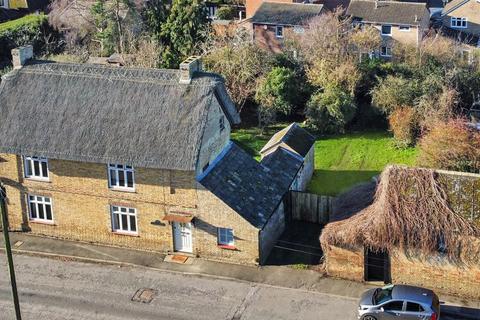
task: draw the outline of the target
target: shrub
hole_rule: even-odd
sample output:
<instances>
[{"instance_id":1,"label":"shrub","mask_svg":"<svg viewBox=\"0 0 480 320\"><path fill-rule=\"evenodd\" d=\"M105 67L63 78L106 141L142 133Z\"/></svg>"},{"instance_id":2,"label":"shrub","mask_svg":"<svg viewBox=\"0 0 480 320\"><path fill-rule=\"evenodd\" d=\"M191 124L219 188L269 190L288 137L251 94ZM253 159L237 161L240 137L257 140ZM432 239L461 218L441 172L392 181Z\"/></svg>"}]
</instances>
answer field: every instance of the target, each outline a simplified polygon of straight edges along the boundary
<instances>
[{"instance_id":1,"label":"shrub","mask_svg":"<svg viewBox=\"0 0 480 320\"><path fill-rule=\"evenodd\" d=\"M274 109L278 112L288 115L292 109L295 98L295 74L293 70L283 67L275 67L269 72L265 78L260 81L255 97L255 99L260 105Z\"/></svg>"},{"instance_id":2,"label":"shrub","mask_svg":"<svg viewBox=\"0 0 480 320\"><path fill-rule=\"evenodd\" d=\"M420 142L420 154L418 162L422 166L450 170L473 172L477 173L480 172L480 132L472 128L462 119L455 119L447 122L439 122L427 133L422 138Z\"/></svg>"},{"instance_id":3,"label":"shrub","mask_svg":"<svg viewBox=\"0 0 480 320\"><path fill-rule=\"evenodd\" d=\"M418 122L415 110L410 107L403 107L397 109L391 113L389 117L389 121L390 127L394 135L395 143L398 147L404 148L415 144L418 133Z\"/></svg>"},{"instance_id":4,"label":"shrub","mask_svg":"<svg viewBox=\"0 0 480 320\"><path fill-rule=\"evenodd\" d=\"M395 109L403 106L414 105L415 99L420 95L415 81L401 77L389 75L384 79L380 80L379 84L372 89L372 101L373 105L388 114L392 113Z\"/></svg>"},{"instance_id":5,"label":"shrub","mask_svg":"<svg viewBox=\"0 0 480 320\"><path fill-rule=\"evenodd\" d=\"M313 95L307 105L306 115L307 119L307 125L313 129L321 133L337 133L345 131L345 126L354 118L356 107L352 96L338 87L326 87L323 92L320 92Z\"/></svg>"},{"instance_id":6,"label":"shrub","mask_svg":"<svg viewBox=\"0 0 480 320\"><path fill-rule=\"evenodd\" d=\"M217 19L222 20L232 20L236 17L237 13L236 9L234 7L230 6L221 6L217 11L216 15Z\"/></svg>"},{"instance_id":7,"label":"shrub","mask_svg":"<svg viewBox=\"0 0 480 320\"><path fill-rule=\"evenodd\" d=\"M36 15L32 14L21 18L0 24L0 61L7 61L11 59L10 50L16 47L30 44L33 45L35 53L47 53L45 54L56 53L60 48L60 44L57 35L49 26L47 16L43 14Z\"/></svg>"}]
</instances>

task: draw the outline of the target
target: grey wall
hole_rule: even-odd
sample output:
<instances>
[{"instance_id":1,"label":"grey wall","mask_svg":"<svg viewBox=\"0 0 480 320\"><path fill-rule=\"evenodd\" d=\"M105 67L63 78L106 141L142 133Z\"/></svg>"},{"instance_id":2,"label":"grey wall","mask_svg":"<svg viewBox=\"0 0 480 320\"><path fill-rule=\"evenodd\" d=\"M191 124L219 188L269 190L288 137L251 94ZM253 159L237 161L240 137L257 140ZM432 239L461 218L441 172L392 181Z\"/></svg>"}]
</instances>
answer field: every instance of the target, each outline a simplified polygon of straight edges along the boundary
<instances>
[{"instance_id":1,"label":"grey wall","mask_svg":"<svg viewBox=\"0 0 480 320\"><path fill-rule=\"evenodd\" d=\"M260 256L260 265L264 264L275 244L278 239L285 229L285 216L284 205L283 201L272 215L267 223L264 227L260 232L259 238Z\"/></svg>"}]
</instances>

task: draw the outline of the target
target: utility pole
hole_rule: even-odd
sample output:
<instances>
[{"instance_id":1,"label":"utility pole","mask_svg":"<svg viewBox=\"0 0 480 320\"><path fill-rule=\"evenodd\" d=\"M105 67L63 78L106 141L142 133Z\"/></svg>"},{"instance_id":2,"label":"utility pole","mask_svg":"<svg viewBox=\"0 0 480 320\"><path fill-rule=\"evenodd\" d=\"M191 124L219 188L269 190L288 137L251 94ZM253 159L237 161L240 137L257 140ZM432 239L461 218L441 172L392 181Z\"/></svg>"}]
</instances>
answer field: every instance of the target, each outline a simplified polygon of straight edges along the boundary
<instances>
[{"instance_id":1,"label":"utility pole","mask_svg":"<svg viewBox=\"0 0 480 320\"><path fill-rule=\"evenodd\" d=\"M10 276L12 291L13 298L16 316L16 320L21 320L21 315L17 289L16 282L14 267L9 235L8 230L8 225L6 207L5 205L6 195L3 185L0 185L0 212L2 220L2 228L4 236L5 248L6 253L7 257Z\"/></svg>"}]
</instances>

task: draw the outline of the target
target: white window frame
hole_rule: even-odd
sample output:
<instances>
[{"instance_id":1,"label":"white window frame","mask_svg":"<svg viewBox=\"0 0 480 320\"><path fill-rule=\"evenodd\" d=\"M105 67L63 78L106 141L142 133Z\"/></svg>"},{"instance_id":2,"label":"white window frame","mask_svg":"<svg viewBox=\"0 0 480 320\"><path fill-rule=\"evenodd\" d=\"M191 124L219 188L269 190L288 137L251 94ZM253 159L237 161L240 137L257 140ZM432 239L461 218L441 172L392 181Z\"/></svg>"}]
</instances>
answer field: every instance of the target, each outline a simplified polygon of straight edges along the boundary
<instances>
[{"instance_id":1,"label":"white window frame","mask_svg":"<svg viewBox=\"0 0 480 320\"><path fill-rule=\"evenodd\" d=\"M382 46L380 49L380 56L385 57L392 57L392 48L387 46ZM385 48L385 54L383 54L383 48ZM388 51L390 51L389 55L388 52Z\"/></svg>"},{"instance_id":2,"label":"white window frame","mask_svg":"<svg viewBox=\"0 0 480 320\"><path fill-rule=\"evenodd\" d=\"M452 29L453 28L457 28L464 29L468 28L468 18L466 17L451 17L451 21L450 19Z\"/></svg>"},{"instance_id":3,"label":"white window frame","mask_svg":"<svg viewBox=\"0 0 480 320\"><path fill-rule=\"evenodd\" d=\"M23 156L24 174L25 178L34 180L45 181L49 181L49 176L48 159L44 157L30 156ZM35 163L38 163L38 173L35 167ZM46 167L46 176L43 172Z\"/></svg>"},{"instance_id":4,"label":"white window frame","mask_svg":"<svg viewBox=\"0 0 480 320\"><path fill-rule=\"evenodd\" d=\"M138 235L138 221L137 212L136 208L113 205L110 206L112 232L120 234L134 235ZM134 217L135 225L135 230L132 230L131 217ZM126 222L127 226L124 226L125 221L123 221L122 216L127 216ZM116 220L116 216L118 216L118 220Z\"/></svg>"},{"instance_id":5,"label":"white window frame","mask_svg":"<svg viewBox=\"0 0 480 320\"><path fill-rule=\"evenodd\" d=\"M52 198L48 197L31 194L27 194L29 218L30 221L46 223L47 224L54 224L53 203ZM47 219L47 209L48 205L50 207L50 211L51 219ZM43 218L40 217L40 207L43 212ZM32 209L32 204L35 209L35 217L32 210Z\"/></svg>"},{"instance_id":6,"label":"white window frame","mask_svg":"<svg viewBox=\"0 0 480 320\"><path fill-rule=\"evenodd\" d=\"M234 230L229 228L219 228L221 227L217 228L217 239L218 245L223 246L235 247L233 246L235 245L234 238Z\"/></svg>"},{"instance_id":7,"label":"white window frame","mask_svg":"<svg viewBox=\"0 0 480 320\"><path fill-rule=\"evenodd\" d=\"M8 0L0 0L0 7L2 7L8 9Z\"/></svg>"},{"instance_id":8,"label":"white window frame","mask_svg":"<svg viewBox=\"0 0 480 320\"><path fill-rule=\"evenodd\" d=\"M384 36L390 36L392 35L392 31L393 29L392 25L384 24L386 25L381 25L381 35ZM388 33L383 33L383 27L390 27L390 33L386 34Z\"/></svg>"},{"instance_id":9,"label":"white window frame","mask_svg":"<svg viewBox=\"0 0 480 320\"><path fill-rule=\"evenodd\" d=\"M129 165L115 164L111 163L107 165L108 177L108 184L110 189L115 190L135 192L135 171L133 167ZM130 188L128 185L128 173L131 173L132 179L132 185ZM124 186L120 184L119 176L123 175ZM115 184L112 184L112 173L115 179Z\"/></svg>"},{"instance_id":10,"label":"white window frame","mask_svg":"<svg viewBox=\"0 0 480 320\"><path fill-rule=\"evenodd\" d=\"M410 32L411 30L411 26L409 25L400 25L399 27L399 31L404 32Z\"/></svg>"},{"instance_id":11,"label":"white window frame","mask_svg":"<svg viewBox=\"0 0 480 320\"><path fill-rule=\"evenodd\" d=\"M275 28L275 34L276 38L280 39L284 38L284 26L279 26L278 24ZM279 33L280 29L281 31L279 35Z\"/></svg>"}]
</instances>

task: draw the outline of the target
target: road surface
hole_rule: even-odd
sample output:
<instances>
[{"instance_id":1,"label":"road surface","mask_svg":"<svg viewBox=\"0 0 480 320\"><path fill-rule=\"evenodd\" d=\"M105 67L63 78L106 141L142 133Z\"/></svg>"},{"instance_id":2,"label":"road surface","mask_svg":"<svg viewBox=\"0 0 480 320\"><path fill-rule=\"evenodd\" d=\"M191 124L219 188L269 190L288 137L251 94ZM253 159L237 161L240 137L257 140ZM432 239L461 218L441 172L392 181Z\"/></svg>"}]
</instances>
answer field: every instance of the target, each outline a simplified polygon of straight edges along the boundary
<instances>
[{"instance_id":1,"label":"road surface","mask_svg":"<svg viewBox=\"0 0 480 320\"><path fill-rule=\"evenodd\" d=\"M27 256L14 256L23 319L29 320L102 319L226 319L245 320L268 319L355 319L356 300L299 290L273 287L235 281L164 272L137 267L125 267L102 265ZM14 315L5 255L0 253L0 319L14 319ZM156 295L150 303L135 302L131 300L135 293L142 288L156 289Z\"/></svg>"}]
</instances>

